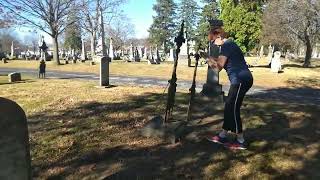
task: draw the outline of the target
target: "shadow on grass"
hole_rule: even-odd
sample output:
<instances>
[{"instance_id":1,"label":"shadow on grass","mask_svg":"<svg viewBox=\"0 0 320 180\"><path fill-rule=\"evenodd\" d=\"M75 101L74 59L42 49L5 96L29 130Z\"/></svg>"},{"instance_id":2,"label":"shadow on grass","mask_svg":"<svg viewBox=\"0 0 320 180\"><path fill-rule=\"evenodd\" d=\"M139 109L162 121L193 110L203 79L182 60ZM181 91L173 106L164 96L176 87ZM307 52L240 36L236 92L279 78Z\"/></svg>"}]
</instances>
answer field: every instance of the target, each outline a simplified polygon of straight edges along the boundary
<instances>
[{"instance_id":1,"label":"shadow on grass","mask_svg":"<svg viewBox=\"0 0 320 180\"><path fill-rule=\"evenodd\" d=\"M251 96L254 97L258 99L267 99L265 100L271 99L275 101L283 102L288 103L307 104L312 105L319 105L320 103L320 98L319 93L320 95L320 89L318 89L310 87L297 87L293 88L280 88L265 90L260 93L256 93Z\"/></svg>"},{"instance_id":2,"label":"shadow on grass","mask_svg":"<svg viewBox=\"0 0 320 180\"><path fill-rule=\"evenodd\" d=\"M295 86L294 87L300 86L301 87L305 86L305 89L311 89L308 91L312 91L312 89L317 88L318 88L319 91L320 89L320 82L319 78L311 78L301 77L303 78L295 79L290 79L286 82L291 86ZM319 92L320 93L318 90L318 94L314 94L315 96L319 96Z\"/></svg>"},{"instance_id":3,"label":"shadow on grass","mask_svg":"<svg viewBox=\"0 0 320 180\"><path fill-rule=\"evenodd\" d=\"M309 67L303 67L303 64L299 65L300 64L284 64L283 67L283 69L288 68L300 68L309 69L307 68L311 69L320 68L320 65L312 65Z\"/></svg>"},{"instance_id":4,"label":"shadow on grass","mask_svg":"<svg viewBox=\"0 0 320 180\"><path fill-rule=\"evenodd\" d=\"M262 177L273 178L320 178L319 168L320 164L319 142L319 125L320 107L301 102L291 103L290 98L278 99L268 95L275 93L280 94L290 90L292 94L299 93L302 89L286 89L273 89L248 97L245 101L243 112L244 123L246 124L246 137L251 143L247 151L233 152L225 149L221 146L209 143L204 140L200 142L185 141L177 145L170 145L155 139L143 139L138 132L141 127L146 121L145 117L161 113L160 109L156 108L163 96L159 94L147 94L143 96L132 96L125 101L112 103L90 102L84 102L71 109L64 109L57 112L45 112L32 116L29 125L32 133L39 133L43 136L50 135L57 139L67 136L72 136L75 140L69 147L58 151L56 147L47 147L38 142L32 142L31 146L35 154L39 151L45 151L46 155L43 159L35 157L33 163L34 175L38 176L46 171L58 168L63 168L59 172L47 177L53 179L71 177L80 179L85 177L92 178L117 179L192 179L229 177L256 178ZM185 115L187 108L179 106L187 103L187 94L178 93L175 111L181 116ZM213 125L219 127L220 119L216 122L211 122L202 127ZM58 157L49 161L44 158L50 158L53 154ZM149 146L149 142L156 142ZM210 116L215 112L206 114ZM145 142L139 144L133 142ZM296 167L296 163L302 165ZM41 150L36 148L47 148ZM306 159L305 154L309 154ZM283 163L288 161L288 165Z\"/></svg>"}]
</instances>

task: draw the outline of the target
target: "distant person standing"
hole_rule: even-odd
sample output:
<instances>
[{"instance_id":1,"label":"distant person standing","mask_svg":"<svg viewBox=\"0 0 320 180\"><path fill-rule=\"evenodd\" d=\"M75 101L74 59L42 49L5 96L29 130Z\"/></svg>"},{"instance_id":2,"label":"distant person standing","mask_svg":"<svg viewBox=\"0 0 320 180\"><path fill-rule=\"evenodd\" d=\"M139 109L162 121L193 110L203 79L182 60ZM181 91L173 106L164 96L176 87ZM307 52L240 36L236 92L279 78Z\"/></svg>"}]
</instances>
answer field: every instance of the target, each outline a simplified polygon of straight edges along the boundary
<instances>
[{"instance_id":1,"label":"distant person standing","mask_svg":"<svg viewBox=\"0 0 320 180\"><path fill-rule=\"evenodd\" d=\"M46 68L46 64L44 60L42 60L40 61L39 70L39 78L45 78Z\"/></svg>"}]
</instances>

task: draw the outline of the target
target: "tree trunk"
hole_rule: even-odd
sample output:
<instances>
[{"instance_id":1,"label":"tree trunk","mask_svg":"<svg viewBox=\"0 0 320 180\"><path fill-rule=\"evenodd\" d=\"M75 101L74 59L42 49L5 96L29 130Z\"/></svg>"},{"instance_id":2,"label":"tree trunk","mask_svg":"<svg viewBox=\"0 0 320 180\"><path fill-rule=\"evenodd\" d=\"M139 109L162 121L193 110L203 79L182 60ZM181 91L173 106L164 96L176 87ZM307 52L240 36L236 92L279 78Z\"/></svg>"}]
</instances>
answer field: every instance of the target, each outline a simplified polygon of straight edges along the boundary
<instances>
[{"instance_id":1,"label":"tree trunk","mask_svg":"<svg viewBox=\"0 0 320 180\"><path fill-rule=\"evenodd\" d=\"M303 66L304 67L310 67L311 63L310 60L311 62L312 50L313 52L312 46L310 41L310 37L306 35L305 37L306 41L305 40L306 50L305 60Z\"/></svg>"},{"instance_id":2,"label":"tree trunk","mask_svg":"<svg viewBox=\"0 0 320 180\"><path fill-rule=\"evenodd\" d=\"M58 51L58 39L57 35L56 35L52 37L53 41L53 60L58 64L56 65L60 65L60 63Z\"/></svg>"},{"instance_id":3,"label":"tree trunk","mask_svg":"<svg viewBox=\"0 0 320 180\"><path fill-rule=\"evenodd\" d=\"M91 59L92 57L92 60L95 55L95 46L96 42L95 44L96 37L96 33L91 33Z\"/></svg>"}]
</instances>

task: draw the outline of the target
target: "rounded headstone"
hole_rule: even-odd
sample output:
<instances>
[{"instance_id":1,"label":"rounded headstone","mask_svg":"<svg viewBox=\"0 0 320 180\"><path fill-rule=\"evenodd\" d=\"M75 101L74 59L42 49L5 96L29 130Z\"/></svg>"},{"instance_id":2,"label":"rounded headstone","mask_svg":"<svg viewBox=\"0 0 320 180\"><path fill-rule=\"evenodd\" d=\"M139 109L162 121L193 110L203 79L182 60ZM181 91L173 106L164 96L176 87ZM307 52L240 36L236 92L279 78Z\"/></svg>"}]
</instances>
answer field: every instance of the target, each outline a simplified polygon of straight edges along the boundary
<instances>
[{"instance_id":1,"label":"rounded headstone","mask_svg":"<svg viewBox=\"0 0 320 180\"><path fill-rule=\"evenodd\" d=\"M14 82L21 81L21 74L16 72L15 72L8 74L9 82Z\"/></svg>"},{"instance_id":2,"label":"rounded headstone","mask_svg":"<svg viewBox=\"0 0 320 180\"><path fill-rule=\"evenodd\" d=\"M27 121L25 113L21 107L13 101L0 97L0 160L0 180L27 180L31 179L31 164L29 142L28 130Z\"/></svg>"}]
</instances>

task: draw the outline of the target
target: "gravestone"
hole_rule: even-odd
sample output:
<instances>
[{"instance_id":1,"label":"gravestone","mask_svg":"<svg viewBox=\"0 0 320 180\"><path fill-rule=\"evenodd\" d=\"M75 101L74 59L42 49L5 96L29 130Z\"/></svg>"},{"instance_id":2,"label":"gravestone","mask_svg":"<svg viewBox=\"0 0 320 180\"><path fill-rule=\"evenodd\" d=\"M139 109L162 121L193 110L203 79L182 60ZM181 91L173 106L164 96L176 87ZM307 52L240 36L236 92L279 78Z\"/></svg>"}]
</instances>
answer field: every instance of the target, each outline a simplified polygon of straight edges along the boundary
<instances>
[{"instance_id":1,"label":"gravestone","mask_svg":"<svg viewBox=\"0 0 320 180\"><path fill-rule=\"evenodd\" d=\"M148 59L148 50L145 46L144 50L143 59Z\"/></svg>"},{"instance_id":2,"label":"gravestone","mask_svg":"<svg viewBox=\"0 0 320 180\"><path fill-rule=\"evenodd\" d=\"M155 62L158 58L158 49L156 47L156 49L153 53L153 56Z\"/></svg>"},{"instance_id":3,"label":"gravestone","mask_svg":"<svg viewBox=\"0 0 320 180\"><path fill-rule=\"evenodd\" d=\"M137 47L136 46L135 53L135 59L134 57L135 62L140 62L140 55Z\"/></svg>"},{"instance_id":4,"label":"gravestone","mask_svg":"<svg viewBox=\"0 0 320 180\"><path fill-rule=\"evenodd\" d=\"M181 50L179 54L179 59L187 59L188 53L188 44L187 43L183 43L181 47Z\"/></svg>"},{"instance_id":5,"label":"gravestone","mask_svg":"<svg viewBox=\"0 0 320 180\"><path fill-rule=\"evenodd\" d=\"M155 53L154 61L156 64L160 64L161 61L159 51L157 47Z\"/></svg>"},{"instance_id":6,"label":"gravestone","mask_svg":"<svg viewBox=\"0 0 320 180\"><path fill-rule=\"evenodd\" d=\"M111 58L107 57L107 50L105 44L105 37L103 15L103 11L101 7L99 10L100 17L99 18L99 30L101 46L101 52L98 54L97 58L99 58L100 64L100 81L99 83L100 87L104 87L109 86L109 63L111 60Z\"/></svg>"},{"instance_id":7,"label":"gravestone","mask_svg":"<svg viewBox=\"0 0 320 180\"><path fill-rule=\"evenodd\" d=\"M46 61L47 59L47 52L48 46L47 46L45 41L44 40L44 39L42 41L42 45L38 48L41 49L41 60L42 60ZM43 39L45 37L42 37Z\"/></svg>"},{"instance_id":8,"label":"gravestone","mask_svg":"<svg viewBox=\"0 0 320 180\"><path fill-rule=\"evenodd\" d=\"M140 46L138 49L139 57L140 59L143 58L143 50Z\"/></svg>"},{"instance_id":9,"label":"gravestone","mask_svg":"<svg viewBox=\"0 0 320 180\"><path fill-rule=\"evenodd\" d=\"M109 51L109 58L110 56L111 60L114 60L115 56L114 53L113 44L113 40L114 39L110 38Z\"/></svg>"},{"instance_id":10,"label":"gravestone","mask_svg":"<svg viewBox=\"0 0 320 180\"><path fill-rule=\"evenodd\" d=\"M21 74L16 72L15 72L8 74L9 82L14 82L21 81Z\"/></svg>"},{"instance_id":11,"label":"gravestone","mask_svg":"<svg viewBox=\"0 0 320 180\"><path fill-rule=\"evenodd\" d=\"M305 53L305 51L304 47L300 47L302 48L299 48L299 55L297 56L301 57L304 57Z\"/></svg>"},{"instance_id":12,"label":"gravestone","mask_svg":"<svg viewBox=\"0 0 320 180\"><path fill-rule=\"evenodd\" d=\"M170 53L168 61L174 61L175 57L175 53L174 49L170 49Z\"/></svg>"},{"instance_id":13,"label":"gravestone","mask_svg":"<svg viewBox=\"0 0 320 180\"><path fill-rule=\"evenodd\" d=\"M315 58L320 58L320 44L317 43L315 46L315 52L316 50L315 54Z\"/></svg>"},{"instance_id":14,"label":"gravestone","mask_svg":"<svg viewBox=\"0 0 320 180\"><path fill-rule=\"evenodd\" d=\"M275 47L272 47L271 43L268 48L268 53L267 60L268 58L268 63L270 63L272 59L274 48Z\"/></svg>"},{"instance_id":15,"label":"gravestone","mask_svg":"<svg viewBox=\"0 0 320 180\"><path fill-rule=\"evenodd\" d=\"M277 73L281 71L282 70L282 66L280 58L281 56L281 52L277 51L274 53L274 58L272 58L271 65L271 72L273 72Z\"/></svg>"},{"instance_id":16,"label":"gravestone","mask_svg":"<svg viewBox=\"0 0 320 180\"><path fill-rule=\"evenodd\" d=\"M129 60L132 61L133 61L135 56L134 53L134 48L132 42L130 46Z\"/></svg>"},{"instance_id":17,"label":"gravestone","mask_svg":"<svg viewBox=\"0 0 320 180\"><path fill-rule=\"evenodd\" d=\"M2 63L5 63L3 64L7 63L7 62L6 58L2 58Z\"/></svg>"},{"instance_id":18,"label":"gravestone","mask_svg":"<svg viewBox=\"0 0 320 180\"><path fill-rule=\"evenodd\" d=\"M313 58L317 58L318 56L317 48L314 48L313 51L313 55L312 56Z\"/></svg>"},{"instance_id":19,"label":"gravestone","mask_svg":"<svg viewBox=\"0 0 320 180\"><path fill-rule=\"evenodd\" d=\"M21 107L14 102L10 100L0 97L0 161L0 180L31 180L32 177L31 172L31 163L29 143L29 139L27 121L25 113Z\"/></svg>"},{"instance_id":20,"label":"gravestone","mask_svg":"<svg viewBox=\"0 0 320 180\"><path fill-rule=\"evenodd\" d=\"M30 59L31 55L31 54L29 50L28 49L25 53L25 60L30 60L31 58Z\"/></svg>"},{"instance_id":21,"label":"gravestone","mask_svg":"<svg viewBox=\"0 0 320 180\"><path fill-rule=\"evenodd\" d=\"M254 60L252 65L257 65L260 60L264 57L264 46L262 45L260 49L259 53L257 53L257 58Z\"/></svg>"},{"instance_id":22,"label":"gravestone","mask_svg":"<svg viewBox=\"0 0 320 180\"><path fill-rule=\"evenodd\" d=\"M154 60L153 58L149 58L148 60L148 64L151 65L153 64L157 64Z\"/></svg>"},{"instance_id":23,"label":"gravestone","mask_svg":"<svg viewBox=\"0 0 320 180\"><path fill-rule=\"evenodd\" d=\"M11 49L11 54L10 58L13 59L14 59L14 44L12 40Z\"/></svg>"},{"instance_id":24,"label":"gravestone","mask_svg":"<svg viewBox=\"0 0 320 180\"><path fill-rule=\"evenodd\" d=\"M212 68L208 66L207 76L207 80L205 84L203 85L202 94L208 97L216 97L222 95L223 93L221 84L219 84L219 71L216 69L212 69ZM209 48L208 52L209 56L216 57L218 57L220 53L220 48L221 47L214 45L212 41L210 44L209 42Z\"/></svg>"},{"instance_id":25,"label":"gravestone","mask_svg":"<svg viewBox=\"0 0 320 180\"><path fill-rule=\"evenodd\" d=\"M286 61L290 61L290 51L288 49L285 54L285 59Z\"/></svg>"},{"instance_id":26,"label":"gravestone","mask_svg":"<svg viewBox=\"0 0 320 180\"><path fill-rule=\"evenodd\" d=\"M82 40L82 47L81 60L86 60L87 57L86 56L85 43L83 39Z\"/></svg>"},{"instance_id":27,"label":"gravestone","mask_svg":"<svg viewBox=\"0 0 320 180\"><path fill-rule=\"evenodd\" d=\"M72 59L74 60L78 60L78 57L76 56L75 49L72 49L71 53L72 51Z\"/></svg>"},{"instance_id":28,"label":"gravestone","mask_svg":"<svg viewBox=\"0 0 320 180\"><path fill-rule=\"evenodd\" d=\"M100 64L100 86L109 86L109 64L110 58L105 57L101 57Z\"/></svg>"},{"instance_id":29,"label":"gravestone","mask_svg":"<svg viewBox=\"0 0 320 180\"><path fill-rule=\"evenodd\" d=\"M262 45L260 49L259 56L259 57L261 60L264 56L264 46Z\"/></svg>"},{"instance_id":30,"label":"gravestone","mask_svg":"<svg viewBox=\"0 0 320 180\"><path fill-rule=\"evenodd\" d=\"M150 56L152 56L148 59L148 63L149 65L153 64L157 64L155 61L154 56L152 51L151 50Z\"/></svg>"}]
</instances>

